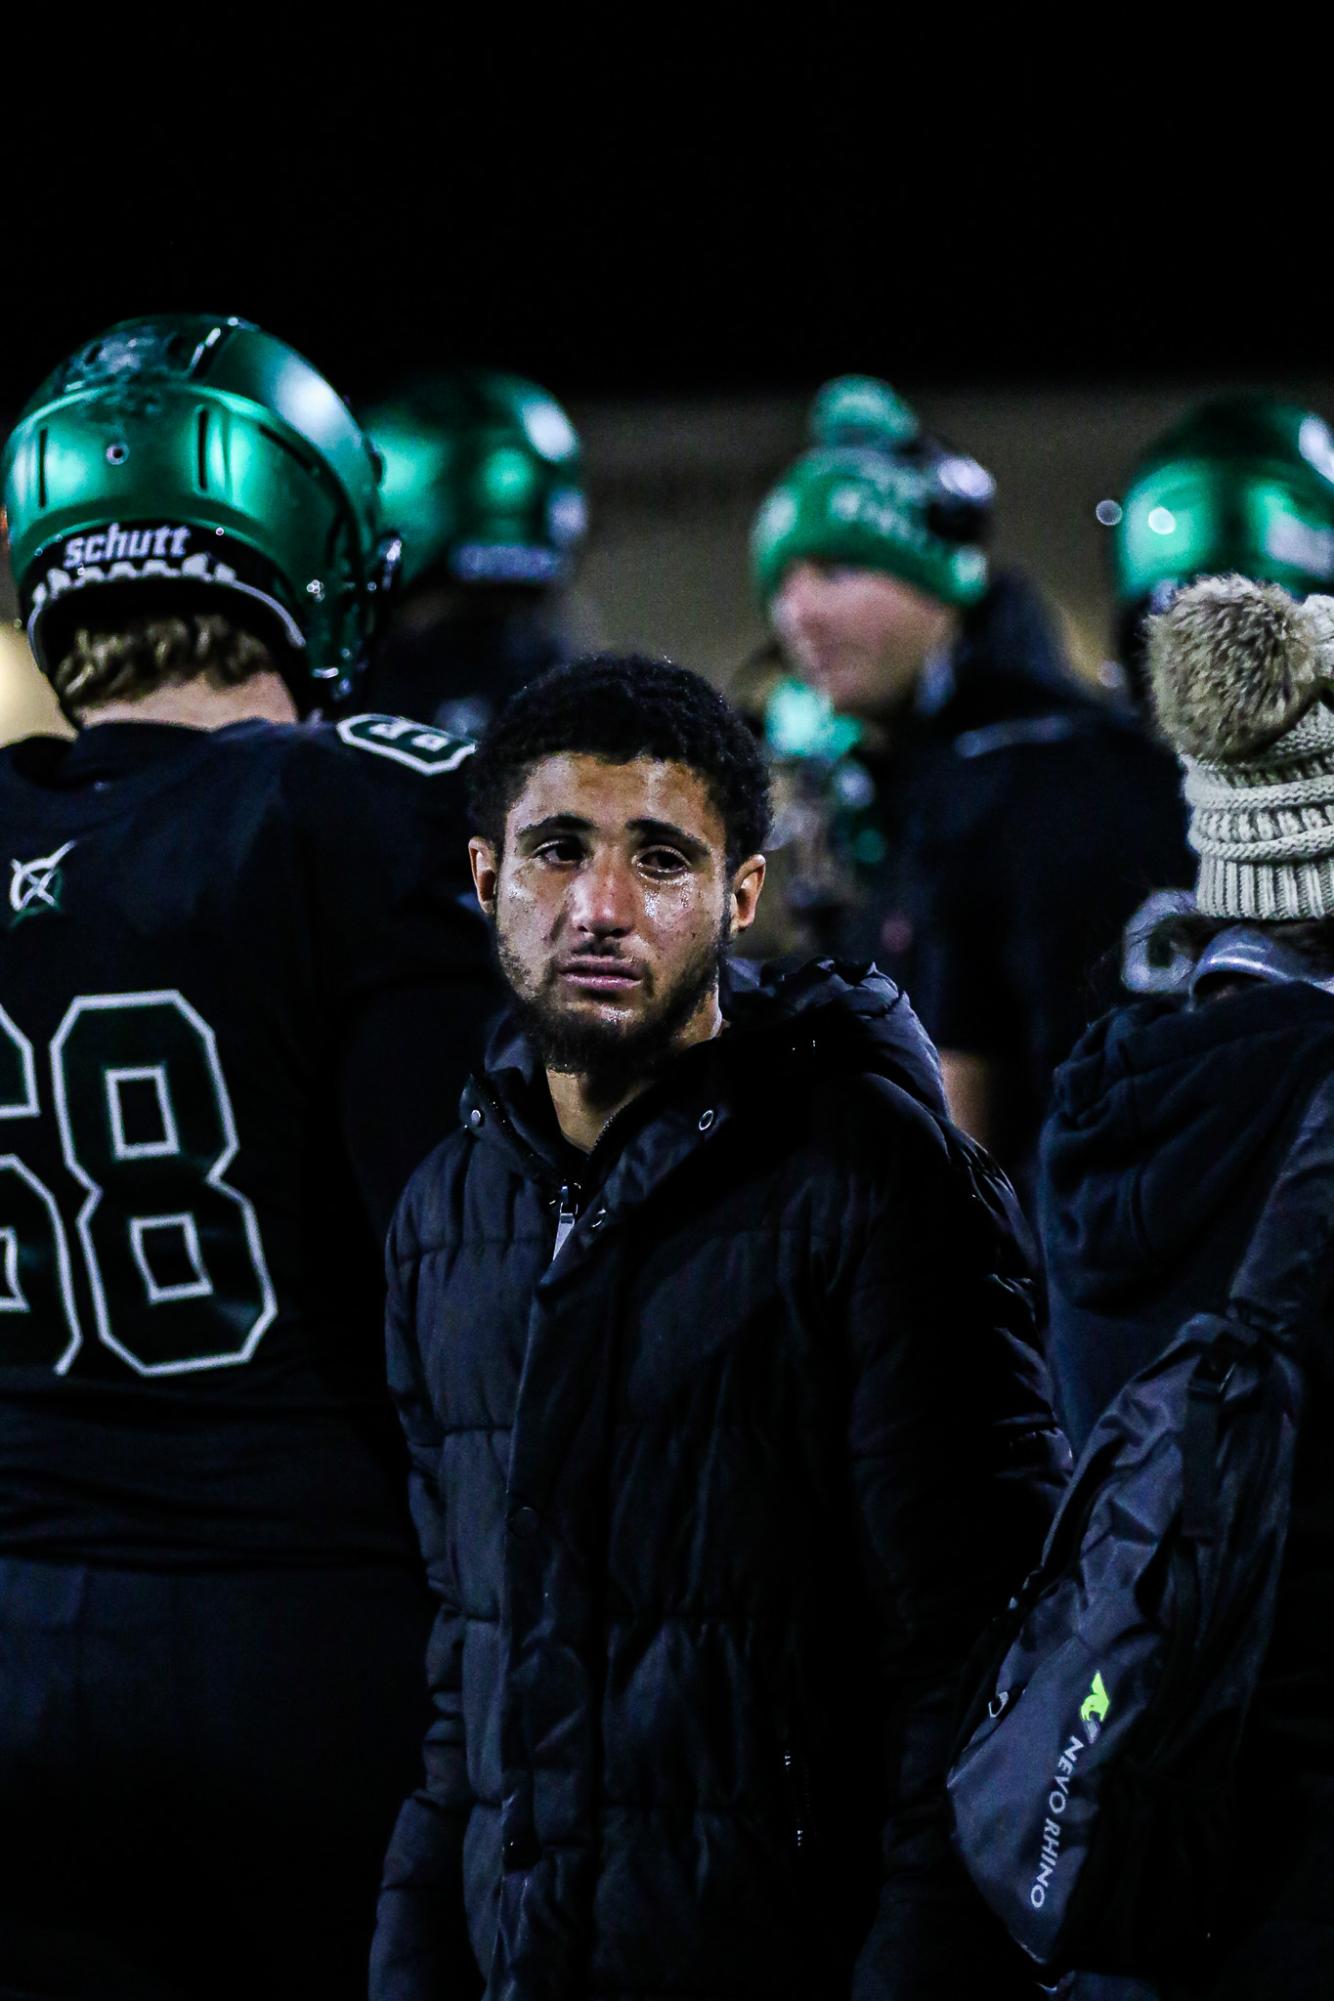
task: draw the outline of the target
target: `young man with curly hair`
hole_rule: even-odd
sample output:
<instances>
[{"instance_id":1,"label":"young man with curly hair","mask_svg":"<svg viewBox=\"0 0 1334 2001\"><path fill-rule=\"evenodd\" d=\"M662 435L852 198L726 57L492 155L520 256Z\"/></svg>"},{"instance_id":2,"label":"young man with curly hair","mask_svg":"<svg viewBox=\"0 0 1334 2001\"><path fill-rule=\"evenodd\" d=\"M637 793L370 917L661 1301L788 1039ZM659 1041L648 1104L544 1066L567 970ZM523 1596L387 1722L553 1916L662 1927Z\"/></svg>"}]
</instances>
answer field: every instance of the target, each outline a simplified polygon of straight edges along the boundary
<instances>
[{"instance_id":1,"label":"young man with curly hair","mask_svg":"<svg viewBox=\"0 0 1334 2001\"><path fill-rule=\"evenodd\" d=\"M443 1996L580 1997L1010 1997L1033 1989L950 1857L942 1795L957 1674L978 1632L1039 1548L1059 1456L1033 1347L1029 1280L1006 1183L945 1117L936 1057L899 992L878 973L821 962L770 980L727 964L762 894L769 797L762 759L745 725L700 677L659 661L601 658L556 670L511 699L471 764L472 873L513 1005L464 1099L462 1128L418 1169L390 1233L390 1374L412 1455L414 1509L439 1610L428 1663L434 1704L423 1788L406 1804L390 1849L372 1975L377 2001L443 2001Z\"/></svg>"}]
</instances>

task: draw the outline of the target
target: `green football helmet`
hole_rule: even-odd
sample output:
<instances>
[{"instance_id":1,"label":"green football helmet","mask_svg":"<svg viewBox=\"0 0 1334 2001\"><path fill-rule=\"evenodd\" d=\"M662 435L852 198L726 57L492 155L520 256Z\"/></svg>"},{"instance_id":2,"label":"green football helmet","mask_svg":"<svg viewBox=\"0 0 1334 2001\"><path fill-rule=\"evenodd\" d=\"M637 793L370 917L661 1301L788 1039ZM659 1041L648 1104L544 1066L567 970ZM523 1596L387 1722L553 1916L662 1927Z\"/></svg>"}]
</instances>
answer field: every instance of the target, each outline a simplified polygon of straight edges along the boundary
<instances>
[{"instance_id":1,"label":"green football helmet","mask_svg":"<svg viewBox=\"0 0 1334 2001\"><path fill-rule=\"evenodd\" d=\"M410 583L436 571L465 584L557 585L567 580L588 525L579 440L564 410L545 390L517 376L467 369L422 380L364 416L384 465L384 499L404 538L404 579Z\"/></svg>"},{"instance_id":2,"label":"green football helmet","mask_svg":"<svg viewBox=\"0 0 1334 2001\"><path fill-rule=\"evenodd\" d=\"M236 617L265 637L302 713L350 693L379 632L400 557L400 539L384 525L376 453L351 413L323 376L292 348L244 320L204 315L168 315L119 323L63 361L24 409L5 450L0 474L9 553L29 642L44 669L58 662L77 626L147 607L230 605Z\"/></svg>"},{"instance_id":3,"label":"green football helmet","mask_svg":"<svg viewBox=\"0 0 1334 2001\"><path fill-rule=\"evenodd\" d=\"M1334 437L1324 419L1310 410L1266 396L1251 394L1216 399L1197 407L1141 455L1122 501L1099 507L1099 518L1112 523L1114 588L1123 615L1133 620L1194 577L1235 572L1256 580L1277 582L1299 597L1334 587Z\"/></svg>"}]
</instances>

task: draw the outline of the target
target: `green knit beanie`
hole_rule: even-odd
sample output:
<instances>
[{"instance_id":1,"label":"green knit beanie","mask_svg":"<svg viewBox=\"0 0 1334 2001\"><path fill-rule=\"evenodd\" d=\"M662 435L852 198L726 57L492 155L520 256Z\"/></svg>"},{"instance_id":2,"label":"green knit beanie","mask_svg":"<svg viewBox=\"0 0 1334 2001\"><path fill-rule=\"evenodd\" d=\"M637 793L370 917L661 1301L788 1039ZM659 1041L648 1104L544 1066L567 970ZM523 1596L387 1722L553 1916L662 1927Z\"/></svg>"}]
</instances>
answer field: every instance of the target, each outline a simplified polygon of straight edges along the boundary
<instances>
[{"instance_id":1,"label":"green knit beanie","mask_svg":"<svg viewBox=\"0 0 1334 2001\"><path fill-rule=\"evenodd\" d=\"M912 409L884 382L854 375L824 384L811 409L812 445L787 471L762 504L751 535L755 584L764 603L774 595L789 564L802 559L884 571L951 605L974 603L987 588L988 570L984 547L995 483L980 465L924 433Z\"/></svg>"}]
</instances>

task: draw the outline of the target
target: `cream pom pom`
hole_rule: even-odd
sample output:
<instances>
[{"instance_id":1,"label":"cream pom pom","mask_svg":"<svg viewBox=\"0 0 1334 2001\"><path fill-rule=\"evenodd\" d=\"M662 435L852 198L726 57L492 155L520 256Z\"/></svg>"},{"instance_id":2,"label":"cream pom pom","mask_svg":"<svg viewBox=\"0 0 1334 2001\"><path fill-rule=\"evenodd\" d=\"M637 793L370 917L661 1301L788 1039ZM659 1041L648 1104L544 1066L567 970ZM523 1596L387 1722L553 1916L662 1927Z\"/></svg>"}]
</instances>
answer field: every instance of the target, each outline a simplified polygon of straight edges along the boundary
<instances>
[{"instance_id":1,"label":"cream pom pom","mask_svg":"<svg viewBox=\"0 0 1334 2001\"><path fill-rule=\"evenodd\" d=\"M1281 588L1234 575L1202 579L1181 591L1166 610L1148 621L1149 670L1160 727L1178 753L1208 761L1228 761L1254 754L1283 734L1327 688L1334 693L1334 599L1312 598L1300 604Z\"/></svg>"}]
</instances>

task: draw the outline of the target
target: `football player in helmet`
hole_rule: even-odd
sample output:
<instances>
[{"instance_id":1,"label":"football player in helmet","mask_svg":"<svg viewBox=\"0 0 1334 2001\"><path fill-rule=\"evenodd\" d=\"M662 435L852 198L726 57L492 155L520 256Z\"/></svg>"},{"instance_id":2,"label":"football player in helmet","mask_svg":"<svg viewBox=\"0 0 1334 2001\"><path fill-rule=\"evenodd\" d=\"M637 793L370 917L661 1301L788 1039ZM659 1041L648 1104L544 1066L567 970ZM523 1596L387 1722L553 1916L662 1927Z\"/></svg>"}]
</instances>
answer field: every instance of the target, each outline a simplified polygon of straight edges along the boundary
<instances>
[{"instance_id":1,"label":"football player in helmet","mask_svg":"<svg viewBox=\"0 0 1334 2001\"><path fill-rule=\"evenodd\" d=\"M588 525L580 442L563 407L546 391L525 378L474 368L423 378L364 416L384 463L384 504L404 536L403 587L369 682L376 705L438 722L450 730L477 735L514 688L568 657L565 596Z\"/></svg>"},{"instance_id":2,"label":"football player in helmet","mask_svg":"<svg viewBox=\"0 0 1334 2001\"><path fill-rule=\"evenodd\" d=\"M17 1839L0 1885L5 1991L129 1997L361 1995L381 1852L397 1805L417 1769L425 1609L383 1379L381 1243L399 1187L448 1123L490 992L484 938L459 901L467 873L457 774L471 746L393 717L349 713L335 726L306 719L355 690L379 633L400 547L383 518L374 450L317 369L281 341L238 319L181 315L119 324L62 362L23 411L2 460L9 554L28 640L77 734L28 738L0 752L5 950L0 955L0 1785Z\"/></svg>"},{"instance_id":3,"label":"football player in helmet","mask_svg":"<svg viewBox=\"0 0 1334 2001\"><path fill-rule=\"evenodd\" d=\"M1203 576L1235 573L1258 581L1279 583L1296 597L1334 591L1334 435L1320 414L1290 401L1254 392L1215 398L1194 407L1137 456L1121 499L1100 502L1097 516L1110 530L1119 656L1136 699L1143 699L1145 676L1143 626L1147 614L1161 610L1180 587Z\"/></svg>"}]
</instances>

